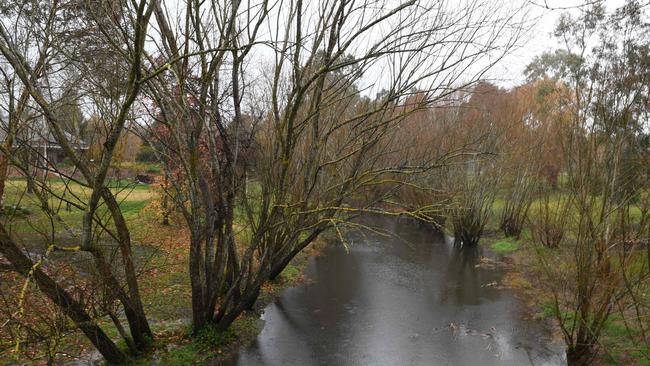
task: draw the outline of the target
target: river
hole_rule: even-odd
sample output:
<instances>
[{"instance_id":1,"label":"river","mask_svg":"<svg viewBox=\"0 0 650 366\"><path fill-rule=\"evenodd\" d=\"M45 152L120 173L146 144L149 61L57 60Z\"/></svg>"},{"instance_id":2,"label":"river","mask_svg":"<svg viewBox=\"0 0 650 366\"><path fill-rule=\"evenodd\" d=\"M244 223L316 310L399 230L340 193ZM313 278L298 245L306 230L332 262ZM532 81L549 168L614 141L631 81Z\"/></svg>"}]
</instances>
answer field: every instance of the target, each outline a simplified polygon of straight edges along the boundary
<instances>
[{"instance_id":1,"label":"river","mask_svg":"<svg viewBox=\"0 0 650 366\"><path fill-rule=\"evenodd\" d=\"M527 316L524 306L510 290L495 287L505 273L503 269L476 267L481 256L495 256L480 247L473 250L459 248L439 232L389 218L373 218L368 223L394 234L390 236L371 234L351 234L347 249L342 245L332 245L320 256L310 259L304 284L288 289L264 311L265 328L251 345L241 350L230 363L236 365L521 365L564 365L561 346L551 342L551 335L546 325Z\"/></svg>"}]
</instances>

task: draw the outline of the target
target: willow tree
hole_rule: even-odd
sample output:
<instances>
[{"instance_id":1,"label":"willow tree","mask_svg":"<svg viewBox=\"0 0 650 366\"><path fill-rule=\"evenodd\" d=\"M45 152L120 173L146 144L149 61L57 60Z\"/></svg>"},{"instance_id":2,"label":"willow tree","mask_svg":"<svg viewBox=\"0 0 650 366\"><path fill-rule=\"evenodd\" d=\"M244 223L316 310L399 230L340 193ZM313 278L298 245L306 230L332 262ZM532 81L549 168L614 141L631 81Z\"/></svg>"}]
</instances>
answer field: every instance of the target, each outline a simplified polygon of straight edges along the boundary
<instances>
[{"instance_id":1,"label":"willow tree","mask_svg":"<svg viewBox=\"0 0 650 366\"><path fill-rule=\"evenodd\" d=\"M328 229L340 234L355 215L376 211L406 179L435 165L433 160L396 159L389 140L406 115L427 107L476 81L515 45L523 29L521 9L505 9L500 2L484 1L452 6L442 1L411 1L399 4L373 0L309 2L260 0L251 2L229 1L186 2L175 6L162 4L154 11L157 27L156 51L148 56L157 71L146 82L150 128L157 136L152 143L164 165L170 186L169 195L190 231L190 268L194 332L211 325L223 330L256 299L263 283L279 274L297 254ZM415 89L421 96L417 104L404 109L403 103Z\"/></svg>"},{"instance_id":2,"label":"willow tree","mask_svg":"<svg viewBox=\"0 0 650 366\"><path fill-rule=\"evenodd\" d=\"M133 257L130 233L114 192L109 189L107 175L118 140L128 119L132 118L132 107L143 81L143 61L145 38L155 2L143 1L134 2L53 1L49 2L20 1L13 6L2 7L11 12L3 14L0 26L0 53L3 59L3 74L10 77L21 91L21 99L29 101L41 118L30 121L32 128L44 128L51 134L75 168L75 173L59 172L64 180L73 181L90 190L89 200L69 199L69 203L84 211L83 225L78 236L73 230L74 245L68 246L58 243L55 236L45 251L45 258L53 251L88 253L92 257L103 288L111 301L119 303L128 321L130 336L124 334L127 342L137 353L149 344L152 334L141 302L136 269ZM69 292L64 284L42 265L46 258L35 260L26 253L19 241L2 222L0 226L0 252L12 269L34 283L48 299L62 310L97 348L110 364L126 363L126 356L106 334L89 313L83 300ZM68 116L62 115L61 109L67 94L61 91L64 85L75 85L82 93L89 104L102 111L109 132L104 143L101 157L97 163L91 161L76 149L76 143L65 130ZM106 232L116 244L120 254L121 264L114 266L97 239ZM65 199L42 184L37 195L45 214L60 219L51 206L50 197ZM18 43L13 30L29 26L33 33L28 45ZM110 218L108 223L97 208L105 204ZM28 169L20 161L11 160L20 169ZM5 147L4 156L12 156L11 146ZM51 164L45 163L42 169L54 169ZM113 63L114 68L102 68L106 63ZM115 318L116 327L122 329L119 319ZM108 50L110 55L100 58L100 54ZM48 56L44 67L43 55Z\"/></svg>"}]
</instances>

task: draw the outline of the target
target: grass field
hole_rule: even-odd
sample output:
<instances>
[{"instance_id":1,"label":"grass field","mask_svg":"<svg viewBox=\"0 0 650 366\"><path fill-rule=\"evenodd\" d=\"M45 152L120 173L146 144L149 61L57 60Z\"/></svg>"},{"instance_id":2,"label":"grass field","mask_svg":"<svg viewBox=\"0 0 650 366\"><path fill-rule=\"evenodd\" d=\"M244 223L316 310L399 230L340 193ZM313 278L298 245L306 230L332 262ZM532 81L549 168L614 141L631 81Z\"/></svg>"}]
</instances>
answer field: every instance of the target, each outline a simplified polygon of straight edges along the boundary
<instances>
[{"instance_id":1,"label":"grass field","mask_svg":"<svg viewBox=\"0 0 650 366\"><path fill-rule=\"evenodd\" d=\"M51 221L41 208L41 200L34 194L28 193L25 179L15 178L7 181L4 202L5 207L18 206L30 215L17 215L20 217L13 217L5 215L4 219L15 232L52 230ZM74 228L81 227L84 209L75 206L85 207L85 203L89 200L91 193L90 189L74 182L65 182L61 179L56 178L47 180L47 186L50 193L48 199L51 208L69 225ZM131 220L136 218L144 207L152 200L153 192L149 186L126 181L110 181L111 191L115 193L126 219ZM97 210L100 215L106 214L106 208L101 205ZM54 232L63 229L59 226L54 226ZM65 201L71 202L69 206Z\"/></svg>"}]
</instances>

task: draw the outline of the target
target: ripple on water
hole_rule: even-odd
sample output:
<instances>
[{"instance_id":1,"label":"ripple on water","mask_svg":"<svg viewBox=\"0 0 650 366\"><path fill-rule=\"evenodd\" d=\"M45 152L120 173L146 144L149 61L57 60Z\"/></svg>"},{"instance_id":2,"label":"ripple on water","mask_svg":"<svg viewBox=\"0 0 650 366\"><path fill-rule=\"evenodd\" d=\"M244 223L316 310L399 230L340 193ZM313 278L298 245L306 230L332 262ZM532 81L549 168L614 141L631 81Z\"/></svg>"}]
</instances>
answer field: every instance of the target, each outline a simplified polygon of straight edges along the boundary
<instances>
[{"instance_id":1,"label":"ripple on water","mask_svg":"<svg viewBox=\"0 0 650 366\"><path fill-rule=\"evenodd\" d=\"M373 218L366 223L394 232L395 236L352 235L348 252L341 246L332 245L323 256L311 260L306 273L312 281L284 292L280 298L265 309L265 327L254 343L240 352L229 364L236 365L525 365L564 365L561 346L550 342L550 333L542 323L524 319L524 309L511 291L487 285L499 282L504 273L499 269L476 268L482 249L466 250L456 247L440 233L391 219Z\"/></svg>"}]
</instances>

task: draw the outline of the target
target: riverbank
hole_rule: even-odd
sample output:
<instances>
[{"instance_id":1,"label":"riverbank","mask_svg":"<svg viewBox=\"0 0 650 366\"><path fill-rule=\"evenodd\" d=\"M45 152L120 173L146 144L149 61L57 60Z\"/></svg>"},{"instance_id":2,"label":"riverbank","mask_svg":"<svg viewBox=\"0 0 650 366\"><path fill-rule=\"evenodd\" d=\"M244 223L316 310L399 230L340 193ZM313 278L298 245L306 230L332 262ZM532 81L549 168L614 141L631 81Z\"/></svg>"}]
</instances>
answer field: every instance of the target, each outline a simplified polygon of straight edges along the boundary
<instances>
[{"instance_id":1,"label":"riverbank","mask_svg":"<svg viewBox=\"0 0 650 366\"><path fill-rule=\"evenodd\" d=\"M524 230L519 239L505 237L502 233L498 232L490 236L482 238L480 244L489 248L501 256L507 272L500 286L512 289L526 306L532 318L545 322L553 331L554 342L564 345L563 335L558 323L558 318L555 310L553 293L544 279L549 276L541 262L541 258L550 259L559 266L568 265L565 259L572 254L558 248L550 249L540 247L533 242L528 230ZM600 339L601 346L597 358L593 361L593 365L648 365L638 353L638 345L633 344L629 334L635 330L627 328L631 326L615 309L605 324Z\"/></svg>"},{"instance_id":2,"label":"riverbank","mask_svg":"<svg viewBox=\"0 0 650 366\"><path fill-rule=\"evenodd\" d=\"M487 247L499 257L498 265L507 270L499 286L514 290L518 298L524 303L531 318L545 321L553 330L553 339L557 342L563 342L561 333L543 299L549 299L552 295L546 292L537 284L540 268L534 263L535 255L532 247L533 243L526 230L519 239L509 238L498 232L490 236L482 238L480 244Z\"/></svg>"},{"instance_id":3,"label":"riverbank","mask_svg":"<svg viewBox=\"0 0 650 366\"><path fill-rule=\"evenodd\" d=\"M322 249L328 245L328 240L324 238L316 241L294 259L291 264L287 266L276 281L267 282L262 288L260 295L252 311L246 311L238 317L228 330L220 332L215 330L208 329L195 337L190 337L191 327L189 318L167 328L153 327L159 329L155 334L155 341L150 352L134 360L133 364L142 366L157 365L219 365L233 356L239 349L248 345L257 337L264 327L264 322L261 318L261 314L266 306L274 301L285 289L301 284L304 280L303 273L310 258L320 255Z\"/></svg>"}]
</instances>

